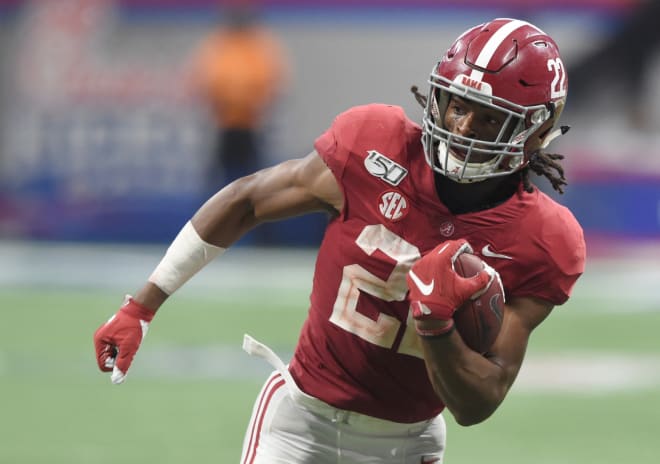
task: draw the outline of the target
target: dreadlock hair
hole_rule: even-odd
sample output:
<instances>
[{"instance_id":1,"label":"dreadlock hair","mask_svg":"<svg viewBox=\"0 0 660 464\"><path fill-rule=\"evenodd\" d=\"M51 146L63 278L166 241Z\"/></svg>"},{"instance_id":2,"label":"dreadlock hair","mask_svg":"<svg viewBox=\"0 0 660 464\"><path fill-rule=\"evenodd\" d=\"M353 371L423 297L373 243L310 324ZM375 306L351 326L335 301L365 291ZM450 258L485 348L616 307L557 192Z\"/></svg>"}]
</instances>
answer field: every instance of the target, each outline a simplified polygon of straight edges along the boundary
<instances>
[{"instance_id":1,"label":"dreadlock hair","mask_svg":"<svg viewBox=\"0 0 660 464\"><path fill-rule=\"evenodd\" d=\"M523 184L523 188L529 193L533 192L534 186L530 178L530 171L533 171L537 175L546 177L552 186L554 190L561 194L565 193L562 187L568 185L565 176L564 170L559 162L564 159L563 155L544 152L539 149L533 152L530 156L527 166L521 170L521 179ZM414 85L410 89L418 103L425 109L427 102L427 97L419 91L418 87Z\"/></svg>"}]
</instances>

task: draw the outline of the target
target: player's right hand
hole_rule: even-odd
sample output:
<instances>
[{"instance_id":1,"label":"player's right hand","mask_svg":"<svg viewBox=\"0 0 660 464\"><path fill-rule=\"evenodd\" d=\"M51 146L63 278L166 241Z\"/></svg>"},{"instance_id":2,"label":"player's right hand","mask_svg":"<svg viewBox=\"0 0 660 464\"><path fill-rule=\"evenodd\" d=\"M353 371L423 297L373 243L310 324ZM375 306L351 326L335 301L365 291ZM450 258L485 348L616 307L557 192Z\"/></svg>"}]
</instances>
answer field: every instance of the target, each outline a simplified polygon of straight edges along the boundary
<instances>
[{"instance_id":1,"label":"player's right hand","mask_svg":"<svg viewBox=\"0 0 660 464\"><path fill-rule=\"evenodd\" d=\"M118 312L96 330L94 337L94 341L97 363L101 371L108 372L112 371L111 380L113 384L119 384L124 381L128 370L142 341L148 330L149 324L155 315L154 311L139 304L128 294L124 303Z\"/></svg>"},{"instance_id":2,"label":"player's right hand","mask_svg":"<svg viewBox=\"0 0 660 464\"><path fill-rule=\"evenodd\" d=\"M445 241L432 250L413 265L407 276L407 281L410 292L409 297L413 311L413 318L417 320L436 320L447 321L451 319L455 310L471 297L489 285L491 277L486 270L480 272L473 277L467 278L460 276L454 269L454 264L460 254L472 252L472 248L465 239Z\"/></svg>"}]
</instances>

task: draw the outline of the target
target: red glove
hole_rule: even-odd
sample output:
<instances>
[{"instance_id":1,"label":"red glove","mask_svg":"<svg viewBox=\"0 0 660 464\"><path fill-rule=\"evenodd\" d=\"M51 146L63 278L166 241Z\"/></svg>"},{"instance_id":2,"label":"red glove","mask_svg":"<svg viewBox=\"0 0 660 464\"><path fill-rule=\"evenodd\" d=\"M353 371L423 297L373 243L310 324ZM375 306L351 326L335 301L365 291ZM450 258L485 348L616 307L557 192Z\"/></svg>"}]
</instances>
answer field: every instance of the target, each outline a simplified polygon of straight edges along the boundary
<instances>
[{"instance_id":1,"label":"red glove","mask_svg":"<svg viewBox=\"0 0 660 464\"><path fill-rule=\"evenodd\" d=\"M459 255L466 252L472 252L472 248L466 240L460 239L443 242L415 263L407 275L408 286L410 291L409 296L413 311L413 318L420 320L438 320L449 321L457 308L474 295L486 288L493 277L485 270L469 278L459 276L454 269L454 264Z\"/></svg>"},{"instance_id":2,"label":"red glove","mask_svg":"<svg viewBox=\"0 0 660 464\"><path fill-rule=\"evenodd\" d=\"M112 371L111 380L113 384L120 384L125 380L126 374L144 337L148 330L149 324L156 313L134 301L128 294L124 303L117 313L104 324L99 327L94 335L94 342L98 367L105 372Z\"/></svg>"}]
</instances>

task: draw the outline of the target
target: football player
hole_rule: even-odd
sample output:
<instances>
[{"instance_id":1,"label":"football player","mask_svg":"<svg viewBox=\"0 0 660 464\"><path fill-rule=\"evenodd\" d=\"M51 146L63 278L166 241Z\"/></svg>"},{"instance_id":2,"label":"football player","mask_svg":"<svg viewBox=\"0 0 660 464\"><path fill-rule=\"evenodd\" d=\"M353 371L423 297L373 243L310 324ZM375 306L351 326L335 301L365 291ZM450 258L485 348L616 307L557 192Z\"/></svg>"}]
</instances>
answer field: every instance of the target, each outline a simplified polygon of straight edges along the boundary
<instances>
[{"instance_id":1,"label":"football player","mask_svg":"<svg viewBox=\"0 0 660 464\"><path fill-rule=\"evenodd\" d=\"M461 35L432 69L428 94L414 93L425 108L421 126L410 120L399 107L377 104L355 107L339 115L328 130L316 140L312 153L235 181L210 198L184 226L144 286L93 336L100 370L112 372L112 382L121 383L158 307L194 274L259 223L315 211L328 211L332 216L318 253L309 313L290 364L286 365L268 348L246 336L244 349L266 359L276 368L257 398L244 443L242 463L409 463L442 462L445 446L445 423L441 413L446 407L460 425L476 424L488 418L503 401L522 364L530 334L548 316L555 305L563 305L584 268L585 246L581 228L571 213L533 186L530 171L544 175L559 192L566 183L558 156L544 151L551 140L566 130L557 125L568 92L565 69L554 40L532 24L515 19L497 19L470 29ZM471 278L460 278L451 267L457 255L472 250L500 274L507 295L500 334L486 356L469 349L453 326L452 313L469 297L487 286L493 277L484 271Z\"/></svg>"}]
</instances>

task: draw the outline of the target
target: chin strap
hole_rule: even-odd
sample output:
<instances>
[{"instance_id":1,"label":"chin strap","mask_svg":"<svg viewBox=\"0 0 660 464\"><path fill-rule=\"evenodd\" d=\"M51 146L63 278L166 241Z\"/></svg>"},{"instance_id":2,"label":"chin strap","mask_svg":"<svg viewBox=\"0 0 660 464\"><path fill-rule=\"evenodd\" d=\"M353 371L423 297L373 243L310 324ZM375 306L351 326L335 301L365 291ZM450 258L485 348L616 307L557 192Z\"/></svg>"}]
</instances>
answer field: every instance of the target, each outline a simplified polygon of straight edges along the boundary
<instances>
[{"instance_id":1,"label":"chin strap","mask_svg":"<svg viewBox=\"0 0 660 464\"><path fill-rule=\"evenodd\" d=\"M567 126L562 126L548 134L544 140L540 148L543 149L547 148L548 145L555 139L560 136L565 134L570 130L570 126L565 125Z\"/></svg>"}]
</instances>

